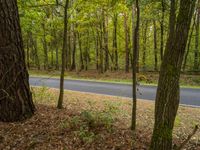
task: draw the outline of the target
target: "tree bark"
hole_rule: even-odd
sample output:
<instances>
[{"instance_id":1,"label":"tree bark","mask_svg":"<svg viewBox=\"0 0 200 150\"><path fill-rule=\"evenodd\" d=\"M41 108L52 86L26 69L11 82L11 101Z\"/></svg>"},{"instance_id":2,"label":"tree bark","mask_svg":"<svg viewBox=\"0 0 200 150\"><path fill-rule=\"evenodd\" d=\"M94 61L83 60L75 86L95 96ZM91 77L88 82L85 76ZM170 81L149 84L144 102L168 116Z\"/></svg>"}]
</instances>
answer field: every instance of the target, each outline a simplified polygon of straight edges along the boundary
<instances>
[{"instance_id":1,"label":"tree bark","mask_svg":"<svg viewBox=\"0 0 200 150\"><path fill-rule=\"evenodd\" d=\"M70 69L71 71L76 69L76 33L74 27L75 29L75 25L73 25L73 45L72 58L72 64Z\"/></svg>"},{"instance_id":2,"label":"tree bark","mask_svg":"<svg viewBox=\"0 0 200 150\"><path fill-rule=\"evenodd\" d=\"M119 66L118 65L118 53L117 38L117 26L118 18L117 14L114 14L113 23L113 28L114 26L113 31L113 55L114 69L115 71L118 70Z\"/></svg>"},{"instance_id":3,"label":"tree bark","mask_svg":"<svg viewBox=\"0 0 200 150\"><path fill-rule=\"evenodd\" d=\"M145 21L144 29L143 38L143 54L142 58L143 66L142 64L143 70L144 71L146 71L146 53L147 39L147 33L148 25L148 21Z\"/></svg>"},{"instance_id":4,"label":"tree bark","mask_svg":"<svg viewBox=\"0 0 200 150\"><path fill-rule=\"evenodd\" d=\"M103 39L104 43L104 48L103 46L105 53L104 52L105 56L104 59L105 57L104 72L106 72L109 68L109 56L108 41L108 18L107 14L105 15L104 9L102 12L102 16L103 20L102 19L103 23L103 33L104 41Z\"/></svg>"},{"instance_id":5,"label":"tree bark","mask_svg":"<svg viewBox=\"0 0 200 150\"><path fill-rule=\"evenodd\" d=\"M196 26L195 27L196 31L195 40L195 44L194 59L194 68L193 66L194 70L194 71L198 71L199 69L199 30L200 16L200 8L197 8L196 12L197 10L196 18L197 16L196 21Z\"/></svg>"},{"instance_id":6,"label":"tree bark","mask_svg":"<svg viewBox=\"0 0 200 150\"><path fill-rule=\"evenodd\" d=\"M161 40L160 43L161 41L160 46L160 56L161 62L163 60L164 46L164 26L165 12L165 0L162 0L161 4L162 6L162 14L160 26L161 30L161 34L160 32L161 36Z\"/></svg>"},{"instance_id":7,"label":"tree bark","mask_svg":"<svg viewBox=\"0 0 200 150\"><path fill-rule=\"evenodd\" d=\"M80 59L80 70L81 72L84 68L84 64L83 57L82 46L81 35L82 34L78 33L78 40L80 53L79 55Z\"/></svg>"},{"instance_id":8,"label":"tree bark","mask_svg":"<svg viewBox=\"0 0 200 150\"><path fill-rule=\"evenodd\" d=\"M43 33L44 31L43 35L42 44L43 42L44 56L44 70L48 70L49 68L49 64L48 59L49 61L48 56L48 50L46 38L46 30L45 25L46 24L42 23Z\"/></svg>"},{"instance_id":9,"label":"tree bark","mask_svg":"<svg viewBox=\"0 0 200 150\"><path fill-rule=\"evenodd\" d=\"M32 95L30 91L29 82L28 80L29 78L25 62L25 56L24 52L22 39L21 30L19 22L19 17L17 5L17 0L1 0L0 3L0 43L0 121L9 122L20 121L26 119L30 117L34 114L35 108L32 99Z\"/></svg>"},{"instance_id":10,"label":"tree bark","mask_svg":"<svg viewBox=\"0 0 200 150\"><path fill-rule=\"evenodd\" d=\"M154 71L158 71L158 61L157 52L158 54L157 49L157 33L156 22L154 19L153 23L154 27Z\"/></svg>"},{"instance_id":11,"label":"tree bark","mask_svg":"<svg viewBox=\"0 0 200 150\"><path fill-rule=\"evenodd\" d=\"M67 42L68 30L67 31L68 27L68 8L69 0L66 0L64 10L64 25L63 40L62 56L62 65L60 79L60 91L59 98L57 106L58 109L62 109L63 108L63 104L64 88L64 77L66 65L66 56L67 48L67 44L68 40Z\"/></svg>"},{"instance_id":12,"label":"tree bark","mask_svg":"<svg viewBox=\"0 0 200 150\"><path fill-rule=\"evenodd\" d=\"M124 26L125 40L125 54L126 52L125 61L125 72L128 73L129 71L129 61L130 63L129 58L130 51L129 44L130 46L129 39L129 34L130 36L129 32L128 21L128 17L126 13L124 13Z\"/></svg>"},{"instance_id":13,"label":"tree bark","mask_svg":"<svg viewBox=\"0 0 200 150\"><path fill-rule=\"evenodd\" d=\"M161 67L160 75L156 98L155 109L155 121L153 135L150 148L152 150L172 150L172 135L174 124L175 119L177 112L179 104L180 94L179 82L181 67L184 55L187 42L190 25L192 16L194 12L195 0L180 0L180 5L179 12L176 23L175 4L175 0L171 0L170 23L169 37L168 38L165 52Z\"/></svg>"},{"instance_id":14,"label":"tree bark","mask_svg":"<svg viewBox=\"0 0 200 150\"><path fill-rule=\"evenodd\" d=\"M196 19L196 13L195 16L193 20L194 20L191 30L188 41L187 45L187 49L186 53L184 57L183 66L182 67L184 72L185 72L187 61L187 60L189 53L191 45L192 38L194 30Z\"/></svg>"},{"instance_id":15,"label":"tree bark","mask_svg":"<svg viewBox=\"0 0 200 150\"><path fill-rule=\"evenodd\" d=\"M137 101L137 89L136 87L137 83L136 76L137 78L136 74L138 70L137 67L138 62L139 40L139 31L140 17L140 13L139 0L136 0L135 5L133 4L132 9L132 27L133 35L132 33L133 37L132 39L133 41L133 64L132 75L133 85L132 89L133 99L132 116L132 120L131 129L135 131L136 129L136 117ZM135 9L135 8L136 5L136 18L137 18L136 22L136 26L134 26Z\"/></svg>"}]
</instances>

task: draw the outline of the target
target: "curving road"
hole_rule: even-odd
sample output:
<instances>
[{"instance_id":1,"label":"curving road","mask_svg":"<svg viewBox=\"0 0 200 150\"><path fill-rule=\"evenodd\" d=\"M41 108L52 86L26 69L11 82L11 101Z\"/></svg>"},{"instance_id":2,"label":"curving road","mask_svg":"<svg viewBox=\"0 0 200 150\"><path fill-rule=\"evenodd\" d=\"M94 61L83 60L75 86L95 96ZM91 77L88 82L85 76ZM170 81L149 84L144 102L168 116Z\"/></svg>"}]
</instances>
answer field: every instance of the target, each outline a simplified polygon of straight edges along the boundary
<instances>
[{"instance_id":1,"label":"curving road","mask_svg":"<svg viewBox=\"0 0 200 150\"><path fill-rule=\"evenodd\" d=\"M91 81L73 80L65 80L64 88L67 90L70 90L83 92L87 92L99 94L109 95L116 96L132 98L132 89L131 85L114 83L96 82ZM200 89L185 88L181 88L181 104L200 107ZM59 79L46 78L34 77L30 77L29 82L30 80L30 85L35 86L45 86L53 88L59 88ZM142 99L153 100L155 99L156 91L157 87L155 86L149 86L142 85L138 86L138 98Z\"/></svg>"}]
</instances>

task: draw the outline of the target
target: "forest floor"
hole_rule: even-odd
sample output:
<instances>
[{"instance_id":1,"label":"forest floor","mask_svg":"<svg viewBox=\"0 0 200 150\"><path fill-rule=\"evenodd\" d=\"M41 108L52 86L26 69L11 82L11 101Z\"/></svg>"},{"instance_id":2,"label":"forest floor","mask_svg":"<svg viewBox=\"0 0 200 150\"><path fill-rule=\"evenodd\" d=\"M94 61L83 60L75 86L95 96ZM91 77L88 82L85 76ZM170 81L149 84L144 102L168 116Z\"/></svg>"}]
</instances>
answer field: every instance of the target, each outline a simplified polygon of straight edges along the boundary
<instances>
[{"instance_id":1,"label":"forest floor","mask_svg":"<svg viewBox=\"0 0 200 150\"><path fill-rule=\"evenodd\" d=\"M134 135L130 129L131 119L131 107L132 105L130 99L126 98L115 97L91 94L69 91L65 91L64 102L64 109L60 110L56 109L56 106L59 90L43 87L41 88L32 88L33 96L37 110L34 116L26 121L15 123L0 123L0 149L5 150L9 149L22 150L26 149L27 150L33 149L52 150L56 149L63 150L94 150L92 149L103 150L109 149L118 150L126 150L130 149L139 150L143 150L147 149L150 143L154 119L154 103L149 101L141 100L138 101L137 116L137 130ZM173 135L174 139L174 144L180 145L194 129L195 125L199 125L200 121L200 108L193 108L180 106L175 123L175 127ZM200 132L198 131L192 138L190 142L186 145L186 149L191 150L200 150Z\"/></svg>"},{"instance_id":2,"label":"forest floor","mask_svg":"<svg viewBox=\"0 0 200 150\"><path fill-rule=\"evenodd\" d=\"M74 71L70 72L66 72L65 76L67 80L68 79L71 79L88 80L104 82L109 82L122 83L131 84L132 82L132 74L130 73L124 73L124 71L112 72L109 71L103 74L99 74L97 71L93 70L89 70L89 71L76 72ZM182 74L180 80L180 85L183 87L200 88L200 76L199 74L193 75L195 74ZM142 72L138 74L138 81L140 84L151 85L157 85L158 81L159 75L158 73L148 72ZM47 71L29 70L30 76L36 76L52 78L59 78L60 74L60 72L58 71Z\"/></svg>"}]
</instances>

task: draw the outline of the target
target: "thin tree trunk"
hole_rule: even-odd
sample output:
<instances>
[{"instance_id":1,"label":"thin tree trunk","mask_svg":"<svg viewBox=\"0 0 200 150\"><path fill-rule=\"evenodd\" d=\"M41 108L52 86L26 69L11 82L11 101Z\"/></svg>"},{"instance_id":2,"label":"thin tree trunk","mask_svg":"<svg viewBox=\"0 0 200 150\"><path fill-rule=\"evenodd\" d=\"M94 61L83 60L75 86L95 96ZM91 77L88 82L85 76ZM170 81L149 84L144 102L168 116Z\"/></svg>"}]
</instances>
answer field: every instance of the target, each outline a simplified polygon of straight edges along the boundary
<instances>
[{"instance_id":1,"label":"thin tree trunk","mask_svg":"<svg viewBox=\"0 0 200 150\"><path fill-rule=\"evenodd\" d=\"M104 68L104 72L106 72L109 68L109 56L108 41L108 18L107 14L105 15L104 9L102 12L103 22L103 31L104 43L105 59L104 63L105 61Z\"/></svg>"},{"instance_id":2,"label":"thin tree trunk","mask_svg":"<svg viewBox=\"0 0 200 150\"><path fill-rule=\"evenodd\" d=\"M130 45L129 40L129 34L130 36L129 32L128 21L128 17L126 13L124 13L124 26L125 40L125 50L126 54L125 61L125 72L128 73L129 71L129 61L130 63L129 58L129 54L130 52L129 43Z\"/></svg>"},{"instance_id":3,"label":"thin tree trunk","mask_svg":"<svg viewBox=\"0 0 200 150\"><path fill-rule=\"evenodd\" d=\"M57 107L58 109L62 109L63 108L63 104L64 88L64 77L66 65L66 58L67 46L67 42L68 30L67 32L68 26L68 8L69 0L66 0L64 10L64 25L63 40L62 58L62 66L61 70L60 83L60 91L58 103Z\"/></svg>"},{"instance_id":4,"label":"thin tree trunk","mask_svg":"<svg viewBox=\"0 0 200 150\"><path fill-rule=\"evenodd\" d=\"M172 134L174 126L174 123L178 108L179 105L180 93L179 81L182 62L184 57L185 50L187 42L190 25L192 16L194 12L195 0L180 0L180 5L179 12L176 23L176 17L175 0L171 0L170 21L170 27L168 40L166 46L165 54L162 62L160 74L158 87L157 91L155 107L155 121L153 135L150 150L172 150Z\"/></svg>"},{"instance_id":5,"label":"thin tree trunk","mask_svg":"<svg viewBox=\"0 0 200 150\"><path fill-rule=\"evenodd\" d=\"M102 23L100 23L100 35L99 39L100 49L100 56L99 69L99 73L104 73L103 62L103 57L104 53L103 48L103 36Z\"/></svg>"},{"instance_id":6,"label":"thin tree trunk","mask_svg":"<svg viewBox=\"0 0 200 150\"><path fill-rule=\"evenodd\" d=\"M98 38L99 40L98 34L99 33L97 33L95 41L97 42L95 43L96 49L96 69L98 72L99 68L99 42Z\"/></svg>"},{"instance_id":7,"label":"thin tree trunk","mask_svg":"<svg viewBox=\"0 0 200 150\"><path fill-rule=\"evenodd\" d=\"M186 64L187 64L187 60L189 53L192 39L192 37L194 30L196 19L196 13L195 16L193 20L194 20L191 30L189 37L188 44L187 45L187 49L184 59L183 66L182 67L184 72L185 72Z\"/></svg>"},{"instance_id":8,"label":"thin tree trunk","mask_svg":"<svg viewBox=\"0 0 200 150\"><path fill-rule=\"evenodd\" d=\"M142 59L143 65L143 71L146 71L146 53L147 39L147 33L148 25L148 21L145 21L144 29L143 40L143 55Z\"/></svg>"},{"instance_id":9,"label":"thin tree trunk","mask_svg":"<svg viewBox=\"0 0 200 150\"><path fill-rule=\"evenodd\" d=\"M32 33L33 32L29 32L30 43L32 48L33 56L35 65L37 66L38 70L40 70L40 63L38 55L38 54L37 39L34 40Z\"/></svg>"},{"instance_id":10,"label":"thin tree trunk","mask_svg":"<svg viewBox=\"0 0 200 150\"><path fill-rule=\"evenodd\" d=\"M163 60L164 46L164 27L165 13L165 0L162 0L161 4L162 2L162 14L160 26L161 30L161 40L160 43L161 41L160 46L160 56L161 62Z\"/></svg>"},{"instance_id":11,"label":"thin tree trunk","mask_svg":"<svg viewBox=\"0 0 200 150\"><path fill-rule=\"evenodd\" d=\"M0 121L8 122L21 121L25 119L29 118L34 114L35 108L32 99L32 95L30 90L29 81L29 76L26 68L25 59L25 55L23 47L22 36L21 31L18 11L17 4L17 0L1 0L0 3L0 43L0 82Z\"/></svg>"},{"instance_id":12,"label":"thin tree trunk","mask_svg":"<svg viewBox=\"0 0 200 150\"><path fill-rule=\"evenodd\" d=\"M27 37L27 43L26 48L27 46L26 57L26 61L28 69L30 69L30 55L29 42L29 37Z\"/></svg>"},{"instance_id":13,"label":"thin tree trunk","mask_svg":"<svg viewBox=\"0 0 200 150\"><path fill-rule=\"evenodd\" d=\"M81 35L82 34L78 33L78 40L80 53L79 56L80 54L80 70L81 72L84 68L84 64L83 57L82 46Z\"/></svg>"},{"instance_id":14,"label":"thin tree trunk","mask_svg":"<svg viewBox=\"0 0 200 150\"><path fill-rule=\"evenodd\" d=\"M115 71L118 70L119 66L118 68L118 54L117 39L117 29L118 15L116 14L114 14L113 23L114 28L113 29L113 55L114 69Z\"/></svg>"},{"instance_id":15,"label":"thin tree trunk","mask_svg":"<svg viewBox=\"0 0 200 150\"><path fill-rule=\"evenodd\" d=\"M157 52L158 54L157 47L157 33L156 22L154 19L153 23L154 27L154 71L158 71L158 59Z\"/></svg>"},{"instance_id":16,"label":"thin tree trunk","mask_svg":"<svg viewBox=\"0 0 200 150\"><path fill-rule=\"evenodd\" d=\"M74 29L75 27L74 28L75 24L73 27L73 45L72 58L72 63L70 71L71 69L71 71L76 69L76 56L75 58L76 54L76 34Z\"/></svg>"},{"instance_id":17,"label":"thin tree trunk","mask_svg":"<svg viewBox=\"0 0 200 150\"><path fill-rule=\"evenodd\" d=\"M198 71L199 69L199 30L200 16L200 8L197 8L196 12L197 10L196 18L197 16L196 22L196 26L195 27L196 31L195 40L195 44L194 59L194 68L193 66L194 70L194 71Z\"/></svg>"},{"instance_id":18,"label":"thin tree trunk","mask_svg":"<svg viewBox=\"0 0 200 150\"><path fill-rule=\"evenodd\" d=\"M56 42L58 42L56 30L54 28L53 32L54 36L54 41L56 52L56 62L55 66L56 64L55 69L58 70L59 70L59 56L58 51L59 47L58 49L58 43Z\"/></svg>"},{"instance_id":19,"label":"thin tree trunk","mask_svg":"<svg viewBox=\"0 0 200 150\"><path fill-rule=\"evenodd\" d=\"M42 25L43 31L44 32L43 35L42 44L43 42L44 56L44 68L45 70L49 69L48 56L48 51L46 37L46 30L44 22Z\"/></svg>"},{"instance_id":20,"label":"thin tree trunk","mask_svg":"<svg viewBox=\"0 0 200 150\"><path fill-rule=\"evenodd\" d=\"M132 116L132 120L131 129L135 131L136 129L136 120L137 98L136 94L137 92L136 84L137 84L136 76L137 70L138 55L139 47L139 31L140 17L140 13L139 0L136 0L135 7L136 5L136 18L137 18L136 22L136 26L134 28L134 21L135 13L134 15L135 9L134 5L133 3L132 12L132 23L133 21L132 25L133 35L132 41L133 39L133 66L132 73L133 83L132 87L133 85L132 91L133 95L133 99Z\"/></svg>"}]
</instances>

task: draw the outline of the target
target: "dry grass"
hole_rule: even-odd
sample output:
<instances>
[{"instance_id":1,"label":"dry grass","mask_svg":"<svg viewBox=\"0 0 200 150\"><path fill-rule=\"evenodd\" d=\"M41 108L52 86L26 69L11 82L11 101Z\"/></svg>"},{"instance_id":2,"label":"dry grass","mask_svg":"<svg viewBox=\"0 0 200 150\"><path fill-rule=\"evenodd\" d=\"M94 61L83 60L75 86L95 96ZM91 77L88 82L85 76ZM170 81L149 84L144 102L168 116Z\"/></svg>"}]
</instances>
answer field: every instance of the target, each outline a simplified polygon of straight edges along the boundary
<instances>
[{"instance_id":1,"label":"dry grass","mask_svg":"<svg viewBox=\"0 0 200 150\"><path fill-rule=\"evenodd\" d=\"M37 107L37 112L32 118L24 122L16 123L0 123L0 149L14 149L18 150L29 149L49 149L70 150L97 149L101 150L112 149L128 150L133 148L138 150L147 149L149 145L153 126L154 103L149 101L141 100L138 101L137 118L137 132L134 136L130 129L131 111L131 103L130 99L107 96L67 91L65 93L64 106L64 110L58 110L55 108L58 95L58 91L54 89L40 88L34 88L33 91L34 100ZM180 107L178 115L175 123L174 138L175 144L180 144L193 129L196 124L200 124L200 108ZM82 118L83 111L91 113L98 119L97 115L101 113L104 123L96 123L92 125L86 120L91 118ZM187 145L187 149L200 150L200 132L198 132Z\"/></svg>"}]
</instances>

